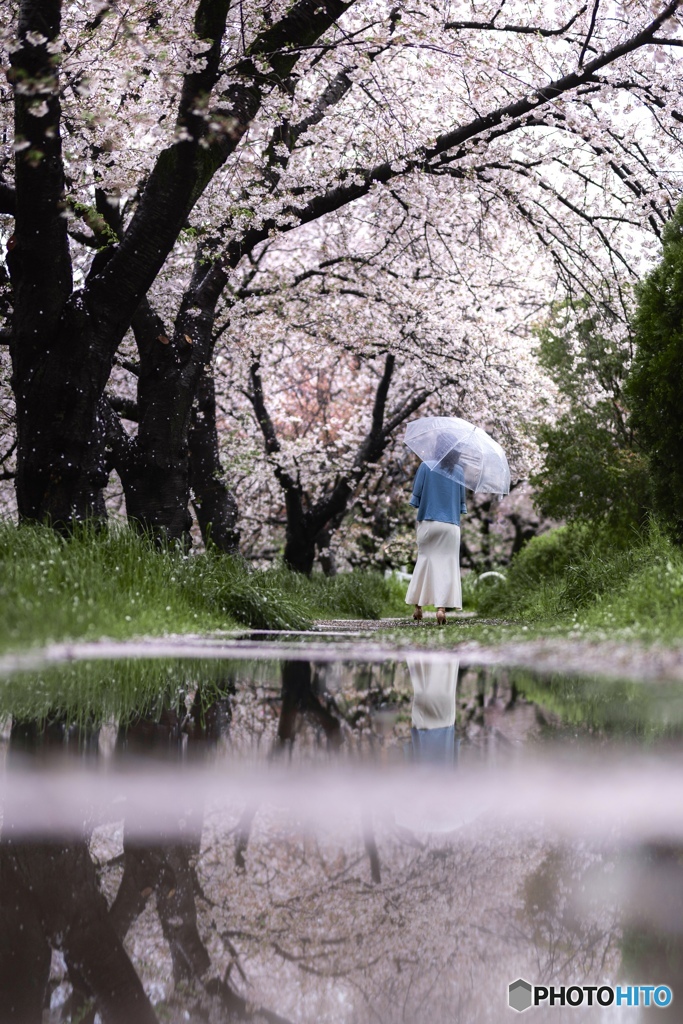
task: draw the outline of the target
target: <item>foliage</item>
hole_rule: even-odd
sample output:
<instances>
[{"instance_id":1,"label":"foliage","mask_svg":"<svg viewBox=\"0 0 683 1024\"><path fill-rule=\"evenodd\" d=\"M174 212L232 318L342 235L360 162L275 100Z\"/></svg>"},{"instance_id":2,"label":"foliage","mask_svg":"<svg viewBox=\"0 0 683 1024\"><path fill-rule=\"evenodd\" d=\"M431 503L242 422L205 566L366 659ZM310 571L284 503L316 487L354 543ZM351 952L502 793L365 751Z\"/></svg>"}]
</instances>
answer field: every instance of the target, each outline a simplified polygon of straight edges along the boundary
<instances>
[{"instance_id":1,"label":"foliage","mask_svg":"<svg viewBox=\"0 0 683 1024\"><path fill-rule=\"evenodd\" d=\"M638 307L634 322L634 329L637 351L628 383L628 394L632 409L631 423L648 456L656 507L677 543L683 543L683 380L681 376L683 361L683 203L664 231L662 257L660 262L638 289Z\"/></svg>"},{"instance_id":2,"label":"foliage","mask_svg":"<svg viewBox=\"0 0 683 1024\"><path fill-rule=\"evenodd\" d=\"M590 546L594 531L587 524L575 524L555 529L534 538L518 553L507 570L505 584L490 577L487 585L476 587L476 608L482 615L509 615L515 618L536 618L558 601L561 582L569 566L581 560Z\"/></svg>"},{"instance_id":3,"label":"foliage","mask_svg":"<svg viewBox=\"0 0 683 1024\"><path fill-rule=\"evenodd\" d=\"M2 645L13 648L67 638L96 639L104 635L111 637L205 631L243 624L263 628L299 629L309 627L316 616L378 618L384 607L396 603L396 584L378 575L356 572L328 579L317 573L309 580L281 568L254 572L247 564L215 552L189 556L174 548L160 550L128 528L115 527L99 532L84 525L68 540L45 527L27 526L16 529L10 522L0 524L1 605L4 626Z\"/></svg>"},{"instance_id":4,"label":"foliage","mask_svg":"<svg viewBox=\"0 0 683 1024\"><path fill-rule=\"evenodd\" d=\"M519 622L535 623L545 631L607 637L678 639L683 636L683 553L653 521L646 532L633 533L630 543L619 533L578 523L559 528L532 540L514 559L503 585L476 591L477 611L488 616L506 616Z\"/></svg>"},{"instance_id":5,"label":"foliage","mask_svg":"<svg viewBox=\"0 0 683 1024\"><path fill-rule=\"evenodd\" d=\"M609 521L612 527L628 528L643 521L649 498L649 485L646 464L635 446L623 398L624 381L632 358L631 338L609 309L592 307L586 300L575 308L565 302L554 306L549 319L538 331L538 358L557 386L564 409L555 420L537 425L536 436L543 455L543 467L531 479L537 490L536 501L542 513L555 519Z\"/></svg>"}]
</instances>

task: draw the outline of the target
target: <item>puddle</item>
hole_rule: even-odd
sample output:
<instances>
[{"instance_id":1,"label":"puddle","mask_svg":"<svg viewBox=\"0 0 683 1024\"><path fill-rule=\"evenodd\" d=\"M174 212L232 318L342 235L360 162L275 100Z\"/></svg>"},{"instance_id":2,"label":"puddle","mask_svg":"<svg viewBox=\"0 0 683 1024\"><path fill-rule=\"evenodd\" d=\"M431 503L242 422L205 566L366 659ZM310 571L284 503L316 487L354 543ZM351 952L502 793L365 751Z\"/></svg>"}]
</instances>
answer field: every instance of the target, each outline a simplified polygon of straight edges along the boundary
<instances>
[{"instance_id":1,"label":"puddle","mask_svg":"<svg viewBox=\"0 0 683 1024\"><path fill-rule=\"evenodd\" d=\"M683 685L532 673L527 669L486 666L436 653L378 656L370 643L351 654L342 641L275 637L256 643L238 639L145 649L122 661L118 645L100 645L91 658L59 656L50 666L32 656L7 668L0 689L0 756L0 1020L21 1023L233 1021L463 1024L510 1019L509 984L521 979L511 998L537 997L529 1021L678 1021L683 1003Z\"/></svg>"}]
</instances>

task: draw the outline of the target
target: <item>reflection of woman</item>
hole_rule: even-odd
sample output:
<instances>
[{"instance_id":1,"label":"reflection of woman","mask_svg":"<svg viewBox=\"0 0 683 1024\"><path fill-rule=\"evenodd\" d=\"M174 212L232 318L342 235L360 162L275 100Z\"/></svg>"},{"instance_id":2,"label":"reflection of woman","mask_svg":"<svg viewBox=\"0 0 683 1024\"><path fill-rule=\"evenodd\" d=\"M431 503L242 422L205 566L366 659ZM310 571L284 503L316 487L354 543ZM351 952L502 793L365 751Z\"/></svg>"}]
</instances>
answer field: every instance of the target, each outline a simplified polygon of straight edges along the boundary
<instances>
[{"instance_id":1,"label":"reflection of woman","mask_svg":"<svg viewBox=\"0 0 683 1024\"><path fill-rule=\"evenodd\" d=\"M445 608L460 609L462 604L459 558L460 534L460 515L466 513L464 475L456 457L452 457L452 464L446 467L449 473L433 471L423 462L420 466L414 482L410 503L417 508L417 533L418 557L406 597L406 603L415 605L413 619L422 620L422 606L428 604L436 606L438 624L446 623Z\"/></svg>"},{"instance_id":2,"label":"reflection of woman","mask_svg":"<svg viewBox=\"0 0 683 1024\"><path fill-rule=\"evenodd\" d=\"M416 656L410 656L407 660L414 693L412 708L412 724L411 735L413 754L415 760L454 765L456 748L455 733L456 707L456 691L458 678L459 662L457 658L435 662Z\"/></svg>"}]
</instances>

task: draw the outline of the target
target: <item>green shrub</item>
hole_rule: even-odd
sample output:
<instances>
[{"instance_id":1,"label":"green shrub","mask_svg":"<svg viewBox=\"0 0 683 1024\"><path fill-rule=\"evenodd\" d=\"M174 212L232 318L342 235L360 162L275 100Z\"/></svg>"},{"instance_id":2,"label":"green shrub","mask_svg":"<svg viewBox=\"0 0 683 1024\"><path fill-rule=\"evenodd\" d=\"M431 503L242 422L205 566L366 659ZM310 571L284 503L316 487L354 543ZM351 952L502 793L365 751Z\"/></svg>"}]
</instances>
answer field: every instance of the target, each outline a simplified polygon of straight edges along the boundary
<instances>
[{"instance_id":1,"label":"green shrub","mask_svg":"<svg viewBox=\"0 0 683 1024\"><path fill-rule=\"evenodd\" d=\"M560 520L608 522L612 528L631 529L644 521L651 504L650 488L646 460L634 442L624 395L624 384L632 359L633 339L607 306L586 301L556 303L551 306L547 320L537 328L538 360L556 384L564 411L550 423L541 421L533 429L543 455L543 464L531 480L535 490L535 504L545 516Z\"/></svg>"},{"instance_id":2,"label":"green shrub","mask_svg":"<svg viewBox=\"0 0 683 1024\"><path fill-rule=\"evenodd\" d=\"M585 607L583 618L588 627L624 627L643 636L668 640L683 637L683 551L654 523L647 537L633 547L627 567L625 558L614 559L613 584L600 592L600 596Z\"/></svg>"},{"instance_id":3,"label":"green shrub","mask_svg":"<svg viewBox=\"0 0 683 1024\"><path fill-rule=\"evenodd\" d=\"M533 540L513 560L504 583L483 581L476 591L477 607L480 614L581 630L615 635L618 630L626 630L629 635L673 640L683 636L683 552L654 521L645 534L632 533L630 544L626 544L622 533L576 524L560 528Z\"/></svg>"},{"instance_id":4,"label":"green shrub","mask_svg":"<svg viewBox=\"0 0 683 1024\"><path fill-rule=\"evenodd\" d=\"M481 614L530 619L552 618L590 603L604 593L624 585L636 568L652 557L650 550L645 551L641 537L633 531L628 534L619 529L576 522L550 531L531 540L513 560L507 572L505 584L483 581L477 588L476 597L477 609Z\"/></svg>"},{"instance_id":5,"label":"green shrub","mask_svg":"<svg viewBox=\"0 0 683 1024\"><path fill-rule=\"evenodd\" d=\"M583 524L574 524L570 526L561 527L531 539L512 561L506 573L506 583L492 579L478 583L475 596L477 610L484 615L539 617L546 608L551 613L552 604L556 602L557 586L568 566L582 558L592 530Z\"/></svg>"},{"instance_id":6,"label":"green shrub","mask_svg":"<svg viewBox=\"0 0 683 1024\"><path fill-rule=\"evenodd\" d=\"M560 609L569 611L586 606L592 602L601 600L603 595L612 596L624 588L636 571L650 561L651 553L650 549L637 542L634 547L624 550L615 549L604 555L592 548L585 558L574 565L568 565L565 572L559 602Z\"/></svg>"}]
</instances>

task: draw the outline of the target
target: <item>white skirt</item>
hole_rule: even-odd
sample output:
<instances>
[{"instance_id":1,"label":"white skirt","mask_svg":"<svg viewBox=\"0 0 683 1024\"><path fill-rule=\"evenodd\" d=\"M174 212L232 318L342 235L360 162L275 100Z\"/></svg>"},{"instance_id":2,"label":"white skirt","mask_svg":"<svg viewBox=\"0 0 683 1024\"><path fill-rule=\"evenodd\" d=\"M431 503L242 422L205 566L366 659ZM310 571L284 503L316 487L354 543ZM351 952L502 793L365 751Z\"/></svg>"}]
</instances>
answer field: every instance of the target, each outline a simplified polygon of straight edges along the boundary
<instances>
[{"instance_id":1,"label":"white skirt","mask_svg":"<svg viewBox=\"0 0 683 1024\"><path fill-rule=\"evenodd\" d=\"M405 600L407 604L424 605L433 605L437 607L461 609L462 599L459 561L460 527L454 524L428 520L417 522L418 557Z\"/></svg>"}]
</instances>

